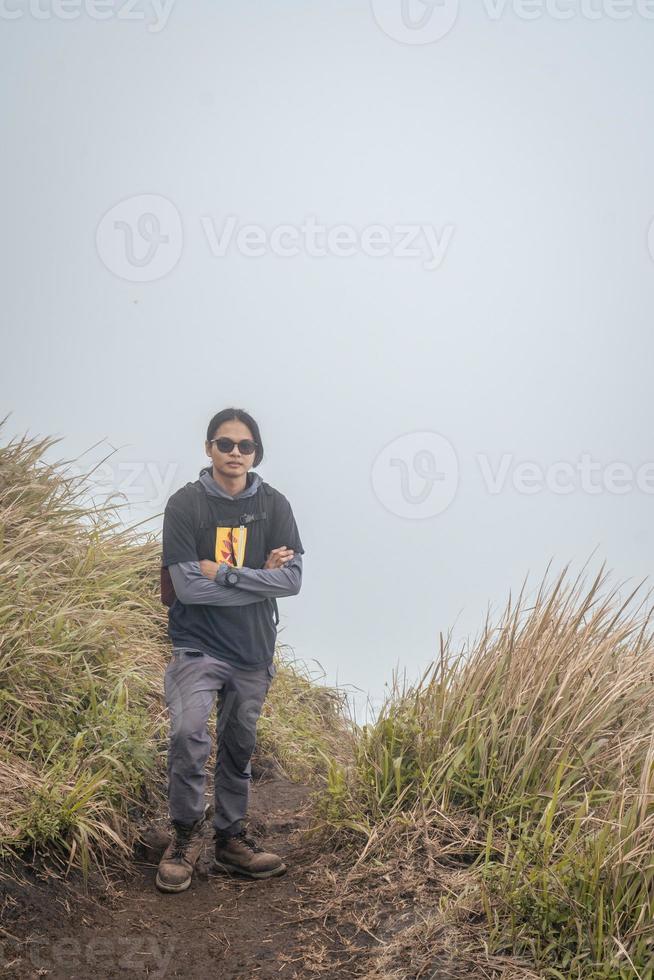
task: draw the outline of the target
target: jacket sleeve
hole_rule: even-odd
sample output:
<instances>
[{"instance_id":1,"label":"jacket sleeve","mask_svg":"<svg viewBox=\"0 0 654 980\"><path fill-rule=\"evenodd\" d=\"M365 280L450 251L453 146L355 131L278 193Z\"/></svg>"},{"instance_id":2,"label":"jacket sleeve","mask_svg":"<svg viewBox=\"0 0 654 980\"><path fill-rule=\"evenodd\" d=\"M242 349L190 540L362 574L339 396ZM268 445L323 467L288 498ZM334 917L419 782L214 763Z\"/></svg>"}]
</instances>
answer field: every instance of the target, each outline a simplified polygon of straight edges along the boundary
<instances>
[{"instance_id":1,"label":"jacket sleeve","mask_svg":"<svg viewBox=\"0 0 654 980\"><path fill-rule=\"evenodd\" d=\"M169 570L177 598L182 604L190 605L240 606L262 601L267 597L259 593L246 591L225 586L209 579L200 572L199 561L186 561L169 565Z\"/></svg>"},{"instance_id":2,"label":"jacket sleeve","mask_svg":"<svg viewBox=\"0 0 654 980\"><path fill-rule=\"evenodd\" d=\"M273 569L254 569L247 567L238 567L239 581L235 587L226 587L221 585L228 570L225 566L221 566L216 574L215 582L227 590L261 598L279 598L298 594L302 585L303 559L301 554L296 554L284 567Z\"/></svg>"}]
</instances>

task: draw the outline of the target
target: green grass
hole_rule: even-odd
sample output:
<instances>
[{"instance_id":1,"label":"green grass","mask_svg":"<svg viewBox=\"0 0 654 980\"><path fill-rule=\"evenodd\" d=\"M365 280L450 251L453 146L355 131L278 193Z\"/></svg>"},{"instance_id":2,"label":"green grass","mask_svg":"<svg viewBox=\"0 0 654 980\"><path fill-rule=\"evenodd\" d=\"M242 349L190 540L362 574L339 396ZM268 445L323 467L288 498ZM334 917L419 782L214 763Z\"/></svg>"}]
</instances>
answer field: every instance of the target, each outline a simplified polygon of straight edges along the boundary
<instances>
[{"instance_id":1,"label":"green grass","mask_svg":"<svg viewBox=\"0 0 654 980\"><path fill-rule=\"evenodd\" d=\"M84 477L71 477L66 461L49 466L42 458L55 439L22 439L0 447L0 824L0 852L25 856L46 846L52 852L87 869L92 858L101 863L104 850L129 851L129 808L139 803L149 780L153 790L157 769L157 740L165 735L160 683L164 662L165 617L158 596L155 572L159 547L153 539L121 526L117 505L89 505Z\"/></svg>"},{"instance_id":2,"label":"green grass","mask_svg":"<svg viewBox=\"0 0 654 980\"><path fill-rule=\"evenodd\" d=\"M71 476L70 460L46 464L44 456L59 439L22 437L0 445L0 858L29 860L38 852L65 872L74 865L87 873L92 865L102 873L108 861L131 857L136 814L165 808L165 753L168 721L163 696L163 674L171 651L167 635L167 612L159 597L160 540L122 523L119 505L108 499L102 506L91 502L88 475ZM311 682L307 669L279 648L279 669L260 720L260 744L293 778L320 779L330 753L338 754L348 737L338 692Z\"/></svg>"},{"instance_id":3,"label":"green grass","mask_svg":"<svg viewBox=\"0 0 654 980\"><path fill-rule=\"evenodd\" d=\"M515 604L510 600L497 626L487 625L473 648L453 656L441 637L441 655L413 688L399 690L396 683L376 723L361 729L354 766L341 767L334 761L334 790L328 803L330 820L350 840L356 827L371 858L391 855L409 831L425 827L447 855L469 861L485 915L491 953L525 957L546 977L653 977L654 968L654 651L648 611L632 607L638 589L623 599L617 589L606 593L603 569L589 587L581 578L569 583L566 568L551 586L545 578L529 603L522 591ZM424 849L415 849L415 880L424 874Z\"/></svg>"},{"instance_id":4,"label":"green grass","mask_svg":"<svg viewBox=\"0 0 654 980\"><path fill-rule=\"evenodd\" d=\"M355 734L347 713L347 698L344 692L330 686L319 684L305 662L296 658L289 646L279 644L276 651L277 673L263 707L257 730L257 744L260 750L274 757L279 768L291 779L323 785L335 760L345 763L351 758L355 743Z\"/></svg>"},{"instance_id":5,"label":"green grass","mask_svg":"<svg viewBox=\"0 0 654 980\"><path fill-rule=\"evenodd\" d=\"M390 893L423 895L444 866L464 875L437 913L401 932L385 947L381 976L428 975L443 923L473 917L479 928L460 957L474 949L481 965L512 963L520 976L654 979L654 647L647 598L608 587L603 568L589 586L581 575L571 582L566 568L551 584L546 576L532 597L523 589L493 625L489 621L471 647L454 654L442 636L440 655L414 686L399 689L396 680L376 722L359 727L349 724L340 692L315 683L306 667L278 648L278 672L259 722L259 748L273 756L289 776L318 784L317 825L353 861L341 894L355 881ZM159 603L159 541L123 525L116 506L89 504L85 477L70 477L65 463L45 464L43 455L57 439L22 439L0 446L0 856L27 858L40 851L67 867L105 869L106 860L131 854L134 808L163 806L166 719L162 679L169 652L165 608Z\"/></svg>"}]
</instances>

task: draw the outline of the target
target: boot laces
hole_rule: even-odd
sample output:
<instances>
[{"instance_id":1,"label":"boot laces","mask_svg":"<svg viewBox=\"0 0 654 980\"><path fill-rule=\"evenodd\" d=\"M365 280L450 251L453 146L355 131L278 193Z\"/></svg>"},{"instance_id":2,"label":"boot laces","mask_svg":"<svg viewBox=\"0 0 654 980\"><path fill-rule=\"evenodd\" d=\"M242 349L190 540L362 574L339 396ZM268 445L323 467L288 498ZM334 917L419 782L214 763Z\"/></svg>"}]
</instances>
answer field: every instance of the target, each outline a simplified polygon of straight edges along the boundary
<instances>
[{"instance_id":1,"label":"boot laces","mask_svg":"<svg viewBox=\"0 0 654 980\"><path fill-rule=\"evenodd\" d=\"M199 833L199 829L195 824L191 827L175 826L175 835L173 845L173 850L171 856L173 860L179 860L186 857L186 853L190 845L197 837Z\"/></svg>"},{"instance_id":2,"label":"boot laces","mask_svg":"<svg viewBox=\"0 0 654 980\"><path fill-rule=\"evenodd\" d=\"M243 843L255 853L263 853L263 848L259 847L256 843L252 837L248 836L243 829L241 832L235 835L235 839L237 839Z\"/></svg>"}]
</instances>

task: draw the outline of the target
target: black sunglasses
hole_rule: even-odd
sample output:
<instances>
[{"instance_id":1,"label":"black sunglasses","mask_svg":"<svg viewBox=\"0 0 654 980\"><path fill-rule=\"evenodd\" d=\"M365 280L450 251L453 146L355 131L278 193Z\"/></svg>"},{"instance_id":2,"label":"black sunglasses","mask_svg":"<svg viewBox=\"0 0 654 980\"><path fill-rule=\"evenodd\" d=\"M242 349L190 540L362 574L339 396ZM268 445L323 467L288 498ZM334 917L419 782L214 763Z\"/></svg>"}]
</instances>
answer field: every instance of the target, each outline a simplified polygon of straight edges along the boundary
<instances>
[{"instance_id":1,"label":"black sunglasses","mask_svg":"<svg viewBox=\"0 0 654 980\"><path fill-rule=\"evenodd\" d=\"M250 439L243 439L238 442L226 437L222 437L209 440L210 444L214 443L219 451L223 453L230 453L233 449L235 445L238 445L239 451L242 455L250 455L254 453L258 445L256 442Z\"/></svg>"}]
</instances>

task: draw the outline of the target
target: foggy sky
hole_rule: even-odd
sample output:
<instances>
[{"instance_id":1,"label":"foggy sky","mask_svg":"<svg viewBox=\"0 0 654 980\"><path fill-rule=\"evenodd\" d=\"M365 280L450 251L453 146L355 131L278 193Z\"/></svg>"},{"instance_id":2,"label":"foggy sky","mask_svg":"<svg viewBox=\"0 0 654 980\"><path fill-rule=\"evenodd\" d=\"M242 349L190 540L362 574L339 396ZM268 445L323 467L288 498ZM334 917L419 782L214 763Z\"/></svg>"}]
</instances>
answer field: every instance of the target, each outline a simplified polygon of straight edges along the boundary
<instances>
[{"instance_id":1,"label":"foggy sky","mask_svg":"<svg viewBox=\"0 0 654 980\"><path fill-rule=\"evenodd\" d=\"M480 629L488 604L498 612L528 572L535 588L550 558L555 568L605 560L619 581L651 575L654 472L650 430L654 292L654 148L651 105L654 29L646 4L619 7L591 0L529 7L516 2L413 7L402 21L401 0L222 4L197 2L127 8L6 0L0 19L3 130L2 187L3 350L1 415L12 412L4 434L64 436L50 456L72 458L100 440L89 461L119 446L102 478L129 494L135 521L161 512L168 496L205 466L203 439L210 416L230 404L250 410L260 424L267 455L258 471L291 501L306 552L303 592L279 602L283 633L299 658L322 665L330 683L357 685L377 703L395 667L415 678L437 652L439 630L462 639Z\"/></svg>"}]
</instances>

